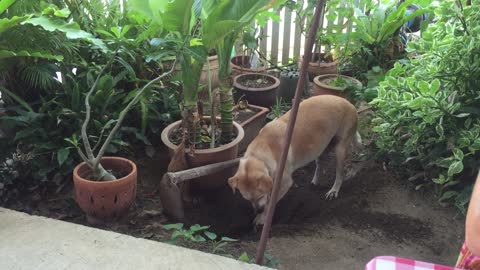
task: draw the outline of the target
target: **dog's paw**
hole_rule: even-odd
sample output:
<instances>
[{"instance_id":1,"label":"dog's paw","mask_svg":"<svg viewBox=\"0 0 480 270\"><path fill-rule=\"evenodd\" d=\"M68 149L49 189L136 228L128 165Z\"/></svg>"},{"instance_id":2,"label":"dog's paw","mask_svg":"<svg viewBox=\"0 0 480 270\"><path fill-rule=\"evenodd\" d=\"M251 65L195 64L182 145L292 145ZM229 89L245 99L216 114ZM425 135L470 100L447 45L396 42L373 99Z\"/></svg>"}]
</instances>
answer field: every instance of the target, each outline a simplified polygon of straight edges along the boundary
<instances>
[{"instance_id":1,"label":"dog's paw","mask_svg":"<svg viewBox=\"0 0 480 270\"><path fill-rule=\"evenodd\" d=\"M253 222L253 224L256 228L256 226L260 226L264 224L265 223L266 215L263 213L259 214L257 214Z\"/></svg>"},{"instance_id":2,"label":"dog's paw","mask_svg":"<svg viewBox=\"0 0 480 270\"><path fill-rule=\"evenodd\" d=\"M333 189L332 189L326 193L325 198L328 200L336 199L338 196L338 192L340 191Z\"/></svg>"},{"instance_id":3,"label":"dog's paw","mask_svg":"<svg viewBox=\"0 0 480 270\"><path fill-rule=\"evenodd\" d=\"M311 184L317 186L319 183L319 179L314 177L311 181Z\"/></svg>"}]
</instances>

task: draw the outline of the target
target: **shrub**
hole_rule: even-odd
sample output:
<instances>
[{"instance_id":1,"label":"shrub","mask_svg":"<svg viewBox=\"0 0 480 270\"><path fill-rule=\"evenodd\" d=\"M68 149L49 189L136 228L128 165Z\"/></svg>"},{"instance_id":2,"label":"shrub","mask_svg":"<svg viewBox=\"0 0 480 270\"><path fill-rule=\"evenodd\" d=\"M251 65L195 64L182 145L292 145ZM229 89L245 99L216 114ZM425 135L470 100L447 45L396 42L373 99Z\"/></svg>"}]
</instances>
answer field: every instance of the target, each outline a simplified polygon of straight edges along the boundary
<instances>
[{"instance_id":1,"label":"shrub","mask_svg":"<svg viewBox=\"0 0 480 270\"><path fill-rule=\"evenodd\" d=\"M440 201L451 201L464 212L472 188L464 180L477 172L480 145L480 103L479 96L480 76L480 9L478 5L465 6L465 1L455 1L451 0L442 2L436 10L437 21L426 30L419 41L410 43L406 50L417 57L403 63L396 63L393 69L388 72L385 79L378 88L378 97L371 103L376 107L378 118L374 119L375 126L373 130L378 134L377 145L381 154L385 154L397 163L409 164L408 169L412 174L416 171L425 172L417 175L433 181L441 194Z\"/></svg>"}]
</instances>

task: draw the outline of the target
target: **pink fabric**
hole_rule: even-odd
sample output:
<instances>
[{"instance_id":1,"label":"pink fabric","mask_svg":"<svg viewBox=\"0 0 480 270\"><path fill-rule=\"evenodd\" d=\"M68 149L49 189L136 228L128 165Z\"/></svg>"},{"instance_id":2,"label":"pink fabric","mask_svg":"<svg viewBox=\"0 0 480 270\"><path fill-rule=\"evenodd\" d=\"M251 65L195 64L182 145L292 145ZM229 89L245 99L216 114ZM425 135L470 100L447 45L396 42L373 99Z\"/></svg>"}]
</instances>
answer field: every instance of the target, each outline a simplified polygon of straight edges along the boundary
<instances>
[{"instance_id":1,"label":"pink fabric","mask_svg":"<svg viewBox=\"0 0 480 270\"><path fill-rule=\"evenodd\" d=\"M413 260L399 257L389 256L379 256L371 260L366 266L365 270L460 270L462 269L440 265L418 261Z\"/></svg>"}]
</instances>

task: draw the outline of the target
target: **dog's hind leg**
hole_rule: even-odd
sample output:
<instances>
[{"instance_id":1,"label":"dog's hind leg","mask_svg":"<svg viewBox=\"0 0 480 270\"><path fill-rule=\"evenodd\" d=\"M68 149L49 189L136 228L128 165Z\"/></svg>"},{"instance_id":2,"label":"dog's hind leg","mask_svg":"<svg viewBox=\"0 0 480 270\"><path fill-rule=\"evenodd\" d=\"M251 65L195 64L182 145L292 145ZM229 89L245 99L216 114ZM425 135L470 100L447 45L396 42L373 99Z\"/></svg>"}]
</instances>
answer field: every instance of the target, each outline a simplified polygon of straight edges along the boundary
<instances>
[{"instance_id":1,"label":"dog's hind leg","mask_svg":"<svg viewBox=\"0 0 480 270\"><path fill-rule=\"evenodd\" d=\"M351 140L342 140L335 146L336 164L336 176L335 181L332 187L326 194L326 198L328 199L332 199L337 197L342 184L344 179L344 165L347 154L348 145L349 145Z\"/></svg>"},{"instance_id":2,"label":"dog's hind leg","mask_svg":"<svg viewBox=\"0 0 480 270\"><path fill-rule=\"evenodd\" d=\"M313 178L311 182L313 185L317 185L319 184L320 174L320 156L318 157L317 158L315 162L316 162L316 167L315 172Z\"/></svg>"}]
</instances>

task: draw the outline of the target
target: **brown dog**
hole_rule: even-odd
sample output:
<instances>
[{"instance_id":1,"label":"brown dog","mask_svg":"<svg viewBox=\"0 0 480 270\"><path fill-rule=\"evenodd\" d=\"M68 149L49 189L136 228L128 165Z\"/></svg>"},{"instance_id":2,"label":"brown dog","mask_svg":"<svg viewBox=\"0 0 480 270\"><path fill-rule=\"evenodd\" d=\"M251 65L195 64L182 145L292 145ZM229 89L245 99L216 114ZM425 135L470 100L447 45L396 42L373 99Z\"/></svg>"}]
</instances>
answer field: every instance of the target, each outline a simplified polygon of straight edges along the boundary
<instances>
[{"instance_id":1,"label":"brown dog","mask_svg":"<svg viewBox=\"0 0 480 270\"><path fill-rule=\"evenodd\" d=\"M291 175L297 169L316 159L316 170L312 182L316 186L319 181L320 171L318 159L330 142L335 142L334 148L336 157L336 177L333 186L326 194L327 199L336 198L344 179L343 167L349 145L353 142L359 144L359 137L355 140L357 128L357 111L351 103L340 97L329 95L322 95L309 98L300 103L298 114L285 168L279 192L278 201L284 196L293 183ZM266 125L248 147L239 164L238 170L235 175L227 180L234 193L237 188L243 197L251 203L257 214L254 224L263 224L266 214L264 210L268 203L273 184L273 179L281 153L281 148L283 143L290 114L290 110L284 115Z\"/></svg>"}]
</instances>

